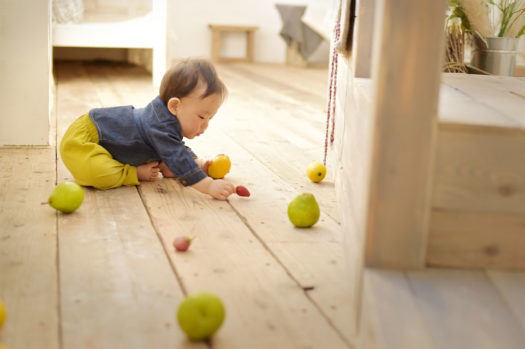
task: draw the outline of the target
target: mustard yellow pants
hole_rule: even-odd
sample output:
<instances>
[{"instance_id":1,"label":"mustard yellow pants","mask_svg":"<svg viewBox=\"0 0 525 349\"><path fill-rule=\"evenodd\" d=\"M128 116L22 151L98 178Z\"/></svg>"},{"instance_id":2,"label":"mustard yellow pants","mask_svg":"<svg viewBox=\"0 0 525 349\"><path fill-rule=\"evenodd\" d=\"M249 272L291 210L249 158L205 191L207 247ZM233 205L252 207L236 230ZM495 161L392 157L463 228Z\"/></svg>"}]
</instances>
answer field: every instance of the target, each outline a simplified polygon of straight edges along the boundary
<instances>
[{"instance_id":1,"label":"mustard yellow pants","mask_svg":"<svg viewBox=\"0 0 525 349\"><path fill-rule=\"evenodd\" d=\"M78 183L84 186L91 186L102 190L114 188L124 185L136 185L140 184L138 180L136 167L118 162L112 156L107 150L98 144L99 140L96 128L88 114L84 114L72 123L64 135L60 144L60 152L62 160L73 176Z\"/></svg>"}]
</instances>

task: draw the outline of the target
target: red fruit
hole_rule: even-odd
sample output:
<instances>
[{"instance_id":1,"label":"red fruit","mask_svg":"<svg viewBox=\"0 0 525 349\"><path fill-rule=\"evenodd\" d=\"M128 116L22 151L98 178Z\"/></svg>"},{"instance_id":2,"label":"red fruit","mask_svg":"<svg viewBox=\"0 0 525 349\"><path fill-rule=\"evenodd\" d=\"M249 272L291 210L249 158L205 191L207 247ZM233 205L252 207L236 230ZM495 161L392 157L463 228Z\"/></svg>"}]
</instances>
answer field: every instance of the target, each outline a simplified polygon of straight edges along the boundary
<instances>
[{"instance_id":1,"label":"red fruit","mask_svg":"<svg viewBox=\"0 0 525 349\"><path fill-rule=\"evenodd\" d=\"M239 185L235 188L237 195L247 197L251 196L250 195L250 193L247 188L241 185Z\"/></svg>"},{"instance_id":2,"label":"red fruit","mask_svg":"<svg viewBox=\"0 0 525 349\"><path fill-rule=\"evenodd\" d=\"M186 251L189 247L192 241L193 240L189 237L185 236L179 236L177 237L176 237L173 243L174 248L178 251Z\"/></svg>"}]
</instances>

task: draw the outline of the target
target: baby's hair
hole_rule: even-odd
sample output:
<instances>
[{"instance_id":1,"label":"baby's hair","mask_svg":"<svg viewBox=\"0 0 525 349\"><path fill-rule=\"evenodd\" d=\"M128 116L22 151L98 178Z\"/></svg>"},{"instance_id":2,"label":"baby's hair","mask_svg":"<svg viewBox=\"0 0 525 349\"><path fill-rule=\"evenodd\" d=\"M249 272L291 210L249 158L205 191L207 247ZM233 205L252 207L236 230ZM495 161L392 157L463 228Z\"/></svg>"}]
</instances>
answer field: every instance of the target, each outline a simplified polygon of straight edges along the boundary
<instances>
[{"instance_id":1,"label":"baby's hair","mask_svg":"<svg viewBox=\"0 0 525 349\"><path fill-rule=\"evenodd\" d=\"M197 86L201 82L206 84L206 91L200 98L204 98L212 94L219 93L224 100L227 94L227 88L219 78L213 65L208 61L204 59L188 59L178 63L174 67L167 71L162 80L159 91L159 96L166 105L171 97L182 98L188 96Z\"/></svg>"}]
</instances>

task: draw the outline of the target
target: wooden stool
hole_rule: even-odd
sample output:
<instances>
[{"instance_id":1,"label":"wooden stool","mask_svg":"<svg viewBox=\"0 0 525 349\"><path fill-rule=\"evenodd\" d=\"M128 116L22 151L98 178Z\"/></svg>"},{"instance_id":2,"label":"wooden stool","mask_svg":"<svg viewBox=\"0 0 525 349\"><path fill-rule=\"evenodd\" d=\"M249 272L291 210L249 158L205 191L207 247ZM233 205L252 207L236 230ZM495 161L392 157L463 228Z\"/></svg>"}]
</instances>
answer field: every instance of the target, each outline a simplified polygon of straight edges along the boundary
<instances>
[{"instance_id":1,"label":"wooden stool","mask_svg":"<svg viewBox=\"0 0 525 349\"><path fill-rule=\"evenodd\" d=\"M254 60L254 37L255 31L259 28L256 26L247 26L225 25L218 25L210 24L209 27L212 31L212 60L218 62L247 62L252 63ZM221 36L223 32L244 32L246 35L246 56L237 58L225 57L220 57L221 40Z\"/></svg>"}]
</instances>

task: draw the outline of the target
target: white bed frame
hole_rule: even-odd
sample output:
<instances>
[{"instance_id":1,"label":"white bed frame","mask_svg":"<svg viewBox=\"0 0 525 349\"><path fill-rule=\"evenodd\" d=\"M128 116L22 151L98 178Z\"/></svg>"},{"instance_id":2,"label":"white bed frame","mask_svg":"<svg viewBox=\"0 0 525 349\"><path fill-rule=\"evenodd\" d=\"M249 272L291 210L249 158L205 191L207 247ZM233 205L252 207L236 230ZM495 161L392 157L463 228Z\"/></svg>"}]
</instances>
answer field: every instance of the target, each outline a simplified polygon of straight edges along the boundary
<instances>
[{"instance_id":1,"label":"white bed frame","mask_svg":"<svg viewBox=\"0 0 525 349\"><path fill-rule=\"evenodd\" d=\"M144 15L135 18L113 16L109 21L102 15L93 19L89 18L84 22L76 24L65 24L53 23L52 41L54 47L89 47L112 48L131 48L152 49L152 77L154 86L159 86L166 69L166 22L167 0L152 0L152 10Z\"/></svg>"}]
</instances>

